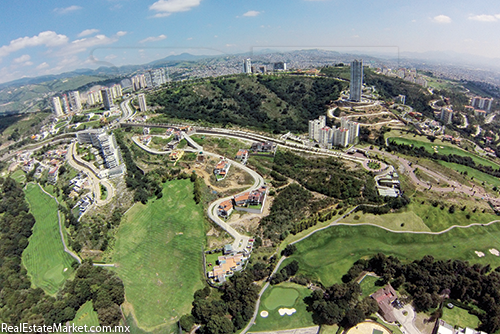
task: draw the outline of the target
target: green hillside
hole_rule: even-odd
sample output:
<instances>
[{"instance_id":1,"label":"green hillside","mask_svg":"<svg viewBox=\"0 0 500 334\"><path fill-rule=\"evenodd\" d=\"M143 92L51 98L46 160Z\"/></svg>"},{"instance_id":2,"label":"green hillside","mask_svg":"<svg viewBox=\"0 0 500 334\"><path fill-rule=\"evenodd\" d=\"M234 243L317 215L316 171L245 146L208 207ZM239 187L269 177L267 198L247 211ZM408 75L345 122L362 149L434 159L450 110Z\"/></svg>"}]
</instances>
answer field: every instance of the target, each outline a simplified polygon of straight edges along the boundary
<instances>
[{"instance_id":1,"label":"green hillside","mask_svg":"<svg viewBox=\"0 0 500 334\"><path fill-rule=\"evenodd\" d=\"M159 110L170 118L187 119L195 121L200 120L221 125L233 124L261 129L278 133L290 130L294 132L305 132L309 129L307 120L315 119L320 115L324 115L327 109L327 104L339 97L341 91L347 87L347 83L331 78L275 75L257 76L238 75L230 77L211 78L201 81L177 84L166 89L148 96L148 103L163 107Z\"/></svg>"}]
</instances>

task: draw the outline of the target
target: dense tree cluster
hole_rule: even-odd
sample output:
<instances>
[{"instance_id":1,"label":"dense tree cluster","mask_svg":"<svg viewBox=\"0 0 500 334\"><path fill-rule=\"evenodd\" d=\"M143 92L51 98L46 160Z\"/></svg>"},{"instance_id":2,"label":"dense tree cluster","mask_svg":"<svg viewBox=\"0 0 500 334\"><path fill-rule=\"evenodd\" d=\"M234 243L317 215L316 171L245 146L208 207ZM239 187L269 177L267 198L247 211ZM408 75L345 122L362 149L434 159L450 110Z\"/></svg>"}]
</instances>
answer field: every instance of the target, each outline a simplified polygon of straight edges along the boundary
<instances>
[{"instance_id":1,"label":"dense tree cluster","mask_svg":"<svg viewBox=\"0 0 500 334\"><path fill-rule=\"evenodd\" d=\"M234 124L256 128L277 133L288 131L307 132L307 124L304 120L316 118L326 112L326 105L332 100L337 99L345 84L334 79L301 77L275 76L263 76L251 77L240 75L241 76L223 77L206 79L202 82L191 82L164 89L149 96L148 100L151 104L161 106L160 111L170 117L197 121L201 120L220 125Z\"/></svg>"},{"instance_id":2,"label":"dense tree cluster","mask_svg":"<svg viewBox=\"0 0 500 334\"><path fill-rule=\"evenodd\" d=\"M390 282L395 289L401 287L413 297L413 303L417 311L426 311L437 307L441 301L448 297L462 303L477 306L480 310L473 308L470 312L478 316L481 321L480 329L489 333L493 333L500 329L500 267L493 270L489 265L471 264L465 261L455 260L436 260L431 256L426 256L420 260L405 264L397 258L379 253L370 260L358 260L348 273L348 277L344 277L344 281L354 280L362 270L372 271L379 275L385 283Z\"/></svg>"},{"instance_id":3,"label":"dense tree cluster","mask_svg":"<svg viewBox=\"0 0 500 334\"><path fill-rule=\"evenodd\" d=\"M322 325L332 325L337 324L345 328L350 328L363 321L378 310L378 305L372 298L366 297L360 300L361 289L358 283L354 282L344 284L335 284L328 288L324 291L319 289L314 291L311 295L305 298L304 301L307 305L308 312L312 312L313 321L317 324Z\"/></svg>"},{"instance_id":4,"label":"dense tree cluster","mask_svg":"<svg viewBox=\"0 0 500 334\"><path fill-rule=\"evenodd\" d=\"M63 289L56 297L48 296L39 288L33 289L26 270L23 266L21 260L22 253L28 245L28 239L31 234L35 219L29 212L29 206L25 200L23 191L13 179L0 179L2 189L0 205L0 230L2 242L0 246L0 319L8 324L15 325L25 322L38 325L60 323L73 320L77 310L86 302L92 300L101 325L116 325L121 317L121 312L119 306L124 300L124 289L121 280L113 273L99 267L94 267L91 262L85 262L77 268L74 280L68 281Z\"/></svg>"},{"instance_id":5,"label":"dense tree cluster","mask_svg":"<svg viewBox=\"0 0 500 334\"><path fill-rule=\"evenodd\" d=\"M222 295L213 292L207 287L195 293L192 312L193 319L188 316L183 316L181 325L184 329L193 323L190 320L202 325L200 329L200 333L207 334L230 334L244 327L247 322L251 319L255 307L255 303L258 297L259 288L254 282L254 278L252 274L248 272L239 272L229 279L222 287Z\"/></svg>"},{"instance_id":6,"label":"dense tree cluster","mask_svg":"<svg viewBox=\"0 0 500 334\"><path fill-rule=\"evenodd\" d=\"M271 277L270 279L270 283L274 285L278 284L287 280L296 274L299 269L299 265L297 261L295 260L294 260L288 264L282 269Z\"/></svg>"}]
</instances>

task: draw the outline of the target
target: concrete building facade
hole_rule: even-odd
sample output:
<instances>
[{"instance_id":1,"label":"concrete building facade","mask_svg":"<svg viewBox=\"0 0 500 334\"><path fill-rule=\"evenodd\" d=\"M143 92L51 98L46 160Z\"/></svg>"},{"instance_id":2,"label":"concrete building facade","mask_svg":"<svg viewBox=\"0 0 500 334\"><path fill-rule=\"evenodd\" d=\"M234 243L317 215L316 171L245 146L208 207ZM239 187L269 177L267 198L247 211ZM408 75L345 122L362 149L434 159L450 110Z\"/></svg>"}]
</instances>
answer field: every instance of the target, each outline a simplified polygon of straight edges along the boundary
<instances>
[{"instance_id":1,"label":"concrete building facade","mask_svg":"<svg viewBox=\"0 0 500 334\"><path fill-rule=\"evenodd\" d=\"M351 64L350 90L350 101L360 102L361 101L363 81L363 64L362 60L354 60Z\"/></svg>"}]
</instances>

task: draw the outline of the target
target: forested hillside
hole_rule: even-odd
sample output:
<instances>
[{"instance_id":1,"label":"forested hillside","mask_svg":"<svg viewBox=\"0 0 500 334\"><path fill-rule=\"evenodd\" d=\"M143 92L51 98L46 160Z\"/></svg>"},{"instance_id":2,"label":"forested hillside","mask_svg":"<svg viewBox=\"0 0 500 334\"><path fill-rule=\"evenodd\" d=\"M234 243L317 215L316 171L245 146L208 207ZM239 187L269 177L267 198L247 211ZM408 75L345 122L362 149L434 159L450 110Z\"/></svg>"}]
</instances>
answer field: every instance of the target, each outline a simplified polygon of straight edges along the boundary
<instances>
[{"instance_id":1,"label":"forested hillside","mask_svg":"<svg viewBox=\"0 0 500 334\"><path fill-rule=\"evenodd\" d=\"M260 129L277 133L289 131L298 132L308 132L308 120L314 119L325 114L329 102L338 98L341 91L347 87L346 83L330 78L279 76L253 76L239 75L230 77L211 78L201 82L181 84L173 86L149 96L148 100L151 105L161 106L160 111L169 117L196 121L201 120L215 124L222 125L232 124Z\"/></svg>"}]
</instances>

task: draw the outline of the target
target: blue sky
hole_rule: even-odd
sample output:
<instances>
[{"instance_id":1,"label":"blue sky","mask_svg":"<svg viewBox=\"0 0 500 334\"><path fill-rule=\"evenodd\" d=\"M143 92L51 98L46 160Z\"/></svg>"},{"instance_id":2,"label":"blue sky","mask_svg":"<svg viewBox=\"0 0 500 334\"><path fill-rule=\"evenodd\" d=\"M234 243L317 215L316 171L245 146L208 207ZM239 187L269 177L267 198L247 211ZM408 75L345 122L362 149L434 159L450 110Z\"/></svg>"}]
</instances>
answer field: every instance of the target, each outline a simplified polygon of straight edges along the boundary
<instances>
[{"instance_id":1,"label":"blue sky","mask_svg":"<svg viewBox=\"0 0 500 334\"><path fill-rule=\"evenodd\" d=\"M340 50L357 49L367 46L384 51L395 50L417 52L449 50L488 57L500 57L500 1L357 0L348 1L328 0L249 0L133 0L39 1L2 1L0 8L0 83L23 77L59 73L79 68L91 68L102 64L119 65L144 63L170 55L185 52L197 54L232 53L246 52L256 48L279 48L336 47Z\"/></svg>"}]
</instances>

